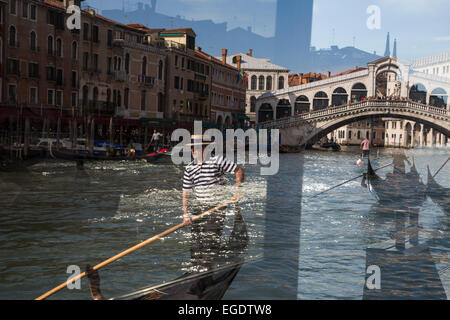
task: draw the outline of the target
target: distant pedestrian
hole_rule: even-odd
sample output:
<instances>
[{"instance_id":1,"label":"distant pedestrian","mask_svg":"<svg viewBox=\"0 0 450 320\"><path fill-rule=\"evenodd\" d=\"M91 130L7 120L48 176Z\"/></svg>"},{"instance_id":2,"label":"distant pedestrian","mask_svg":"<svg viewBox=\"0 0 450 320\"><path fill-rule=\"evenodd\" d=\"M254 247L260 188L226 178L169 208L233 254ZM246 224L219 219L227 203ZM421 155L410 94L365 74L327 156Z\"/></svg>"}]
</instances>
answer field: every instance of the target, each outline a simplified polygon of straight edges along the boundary
<instances>
[{"instance_id":1,"label":"distant pedestrian","mask_svg":"<svg viewBox=\"0 0 450 320\"><path fill-rule=\"evenodd\" d=\"M153 151L156 152L157 152L159 147L161 138L161 134L155 129L154 128L154 132L151 139L150 144L151 146L153 143Z\"/></svg>"}]
</instances>

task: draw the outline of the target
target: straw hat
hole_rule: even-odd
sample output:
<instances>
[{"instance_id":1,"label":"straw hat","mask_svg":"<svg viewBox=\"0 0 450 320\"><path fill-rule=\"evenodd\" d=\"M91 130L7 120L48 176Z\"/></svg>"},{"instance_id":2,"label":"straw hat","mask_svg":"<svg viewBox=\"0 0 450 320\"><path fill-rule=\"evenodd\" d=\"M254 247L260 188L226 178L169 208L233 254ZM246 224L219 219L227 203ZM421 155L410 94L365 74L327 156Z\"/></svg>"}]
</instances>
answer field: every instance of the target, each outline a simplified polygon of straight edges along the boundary
<instances>
[{"instance_id":1,"label":"straw hat","mask_svg":"<svg viewBox=\"0 0 450 320\"><path fill-rule=\"evenodd\" d=\"M189 146L198 146L209 145L213 143L212 141L206 141L204 140L204 136L200 135L192 135L191 138L191 143L186 145Z\"/></svg>"}]
</instances>

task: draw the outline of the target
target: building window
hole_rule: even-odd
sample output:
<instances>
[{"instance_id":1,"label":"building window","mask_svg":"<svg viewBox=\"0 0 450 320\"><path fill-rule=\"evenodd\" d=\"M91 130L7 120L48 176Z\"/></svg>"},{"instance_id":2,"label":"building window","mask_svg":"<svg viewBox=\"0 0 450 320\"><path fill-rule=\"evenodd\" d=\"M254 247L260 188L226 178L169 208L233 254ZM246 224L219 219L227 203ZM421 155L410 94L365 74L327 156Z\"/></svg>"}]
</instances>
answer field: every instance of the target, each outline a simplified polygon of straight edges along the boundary
<instances>
[{"instance_id":1,"label":"building window","mask_svg":"<svg viewBox=\"0 0 450 320\"><path fill-rule=\"evenodd\" d=\"M49 105L53 105L54 103L54 90L52 89L48 89L47 96L47 104Z\"/></svg>"},{"instance_id":2,"label":"building window","mask_svg":"<svg viewBox=\"0 0 450 320\"><path fill-rule=\"evenodd\" d=\"M30 19L34 21L36 21L36 12L37 14L36 5L34 4L30 4Z\"/></svg>"},{"instance_id":3,"label":"building window","mask_svg":"<svg viewBox=\"0 0 450 320\"><path fill-rule=\"evenodd\" d=\"M58 57L62 57L62 42L60 38L59 37L56 41L56 54Z\"/></svg>"},{"instance_id":4,"label":"building window","mask_svg":"<svg viewBox=\"0 0 450 320\"><path fill-rule=\"evenodd\" d=\"M22 16L23 18L27 18L28 16L28 3L25 1L24 0L22 7Z\"/></svg>"},{"instance_id":5,"label":"building window","mask_svg":"<svg viewBox=\"0 0 450 320\"><path fill-rule=\"evenodd\" d=\"M57 106L61 106L62 104L62 100L63 92L58 90L57 92L56 90L56 104Z\"/></svg>"},{"instance_id":6,"label":"building window","mask_svg":"<svg viewBox=\"0 0 450 320\"><path fill-rule=\"evenodd\" d=\"M271 89L272 91L272 77L270 76L269 75L266 79L266 90L270 91Z\"/></svg>"},{"instance_id":7,"label":"building window","mask_svg":"<svg viewBox=\"0 0 450 320\"><path fill-rule=\"evenodd\" d=\"M88 66L89 54L88 52L84 52L83 55L83 70L87 71L88 70Z\"/></svg>"},{"instance_id":8,"label":"building window","mask_svg":"<svg viewBox=\"0 0 450 320\"><path fill-rule=\"evenodd\" d=\"M112 30L108 30L107 33L107 43L108 47L111 47L112 45Z\"/></svg>"},{"instance_id":9,"label":"building window","mask_svg":"<svg viewBox=\"0 0 450 320\"><path fill-rule=\"evenodd\" d=\"M141 69L142 76L146 76L147 66L147 59L145 55L142 59L142 71Z\"/></svg>"},{"instance_id":10,"label":"building window","mask_svg":"<svg viewBox=\"0 0 450 320\"><path fill-rule=\"evenodd\" d=\"M8 97L10 101L15 102L17 101L16 90L17 87L16 84L9 84L8 87Z\"/></svg>"},{"instance_id":11,"label":"building window","mask_svg":"<svg viewBox=\"0 0 450 320\"><path fill-rule=\"evenodd\" d=\"M19 71L19 67L20 65L19 60L15 59L8 59L7 68L7 73L10 74L19 75L20 69Z\"/></svg>"},{"instance_id":12,"label":"building window","mask_svg":"<svg viewBox=\"0 0 450 320\"><path fill-rule=\"evenodd\" d=\"M9 29L9 46L14 47L16 46L16 28L14 26L10 26Z\"/></svg>"},{"instance_id":13,"label":"building window","mask_svg":"<svg viewBox=\"0 0 450 320\"><path fill-rule=\"evenodd\" d=\"M278 89L284 89L284 77L282 76L279 77L278 85Z\"/></svg>"},{"instance_id":14,"label":"building window","mask_svg":"<svg viewBox=\"0 0 450 320\"><path fill-rule=\"evenodd\" d=\"M9 5L10 10L9 13L15 15L17 15L17 1L15 0L10 0L10 7Z\"/></svg>"},{"instance_id":15,"label":"building window","mask_svg":"<svg viewBox=\"0 0 450 320\"><path fill-rule=\"evenodd\" d=\"M77 108L77 92L72 92L71 95L71 106L75 108L76 106Z\"/></svg>"},{"instance_id":16,"label":"building window","mask_svg":"<svg viewBox=\"0 0 450 320\"><path fill-rule=\"evenodd\" d=\"M185 57L182 57L181 64L181 68L184 69L185 65Z\"/></svg>"},{"instance_id":17,"label":"building window","mask_svg":"<svg viewBox=\"0 0 450 320\"><path fill-rule=\"evenodd\" d=\"M87 23L83 23L83 40L89 40L89 24Z\"/></svg>"},{"instance_id":18,"label":"building window","mask_svg":"<svg viewBox=\"0 0 450 320\"><path fill-rule=\"evenodd\" d=\"M47 80L53 81L56 80L56 71L54 67L50 66L49 65L46 69L46 72Z\"/></svg>"},{"instance_id":19,"label":"building window","mask_svg":"<svg viewBox=\"0 0 450 320\"><path fill-rule=\"evenodd\" d=\"M146 92L144 89L141 93L141 111L145 111L146 97Z\"/></svg>"},{"instance_id":20,"label":"building window","mask_svg":"<svg viewBox=\"0 0 450 320\"><path fill-rule=\"evenodd\" d=\"M112 68L111 70L112 64L112 57L107 57L107 74L112 74Z\"/></svg>"},{"instance_id":21,"label":"building window","mask_svg":"<svg viewBox=\"0 0 450 320\"><path fill-rule=\"evenodd\" d=\"M93 57L93 67L96 72L98 69L98 54L94 54Z\"/></svg>"},{"instance_id":22,"label":"building window","mask_svg":"<svg viewBox=\"0 0 450 320\"><path fill-rule=\"evenodd\" d=\"M53 55L53 38L52 36L48 36L48 40L47 45L48 50L47 51L49 55Z\"/></svg>"},{"instance_id":23,"label":"building window","mask_svg":"<svg viewBox=\"0 0 450 320\"><path fill-rule=\"evenodd\" d=\"M175 66L178 67L178 58L179 58L176 54L175 56Z\"/></svg>"},{"instance_id":24,"label":"building window","mask_svg":"<svg viewBox=\"0 0 450 320\"><path fill-rule=\"evenodd\" d=\"M35 87L31 87L29 93L29 103L32 104L37 104L37 88Z\"/></svg>"},{"instance_id":25,"label":"building window","mask_svg":"<svg viewBox=\"0 0 450 320\"><path fill-rule=\"evenodd\" d=\"M33 30L30 34L30 50L35 51L36 51L37 46L36 45L36 34Z\"/></svg>"},{"instance_id":26,"label":"building window","mask_svg":"<svg viewBox=\"0 0 450 320\"><path fill-rule=\"evenodd\" d=\"M158 75L158 79L161 80L163 79L163 62L161 61L159 61Z\"/></svg>"},{"instance_id":27,"label":"building window","mask_svg":"<svg viewBox=\"0 0 450 320\"><path fill-rule=\"evenodd\" d=\"M264 90L264 76L260 76L259 78L259 82L258 89L260 90Z\"/></svg>"},{"instance_id":28,"label":"building window","mask_svg":"<svg viewBox=\"0 0 450 320\"><path fill-rule=\"evenodd\" d=\"M71 82L72 88L77 88L77 71L73 70L72 69L72 73Z\"/></svg>"},{"instance_id":29,"label":"building window","mask_svg":"<svg viewBox=\"0 0 450 320\"><path fill-rule=\"evenodd\" d=\"M78 42L74 41L72 43L72 50L71 55L73 60L76 60L77 58L77 43Z\"/></svg>"},{"instance_id":30,"label":"building window","mask_svg":"<svg viewBox=\"0 0 450 320\"><path fill-rule=\"evenodd\" d=\"M39 76L39 65L36 63L29 63L28 65L29 73L29 77L32 78L38 78Z\"/></svg>"},{"instance_id":31,"label":"building window","mask_svg":"<svg viewBox=\"0 0 450 320\"><path fill-rule=\"evenodd\" d=\"M255 75L251 77L251 90L257 90L257 75L256 77Z\"/></svg>"},{"instance_id":32,"label":"building window","mask_svg":"<svg viewBox=\"0 0 450 320\"><path fill-rule=\"evenodd\" d=\"M63 84L63 70L61 69L57 69L56 74L56 79L57 85L62 86Z\"/></svg>"},{"instance_id":33,"label":"building window","mask_svg":"<svg viewBox=\"0 0 450 320\"><path fill-rule=\"evenodd\" d=\"M174 79L174 87L175 89L179 89L179 76L175 76Z\"/></svg>"},{"instance_id":34,"label":"building window","mask_svg":"<svg viewBox=\"0 0 450 320\"><path fill-rule=\"evenodd\" d=\"M98 43L99 41L99 27L94 25L93 27L92 34L92 38L93 42L94 42Z\"/></svg>"},{"instance_id":35,"label":"building window","mask_svg":"<svg viewBox=\"0 0 450 320\"><path fill-rule=\"evenodd\" d=\"M124 91L124 105L127 110L129 107L129 88L125 88Z\"/></svg>"},{"instance_id":36,"label":"building window","mask_svg":"<svg viewBox=\"0 0 450 320\"><path fill-rule=\"evenodd\" d=\"M130 68L130 56L128 52L125 57L125 68L126 74L129 74Z\"/></svg>"}]
</instances>

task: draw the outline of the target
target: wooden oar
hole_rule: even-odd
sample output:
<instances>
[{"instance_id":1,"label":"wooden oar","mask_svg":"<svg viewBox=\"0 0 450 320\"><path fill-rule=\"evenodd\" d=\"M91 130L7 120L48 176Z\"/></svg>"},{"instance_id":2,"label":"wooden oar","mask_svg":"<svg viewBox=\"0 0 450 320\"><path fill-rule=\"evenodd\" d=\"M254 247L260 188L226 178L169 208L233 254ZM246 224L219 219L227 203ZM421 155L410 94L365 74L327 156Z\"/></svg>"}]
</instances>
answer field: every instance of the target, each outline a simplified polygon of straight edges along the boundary
<instances>
[{"instance_id":1,"label":"wooden oar","mask_svg":"<svg viewBox=\"0 0 450 320\"><path fill-rule=\"evenodd\" d=\"M335 189L339 187L355 180L364 176L366 173L363 174L356 177L346 181L331 188L317 194L313 196L310 197L313 198L314 198L325 193ZM375 170L373 171L377 171L389 166L391 166L393 163L386 165Z\"/></svg>"},{"instance_id":2,"label":"wooden oar","mask_svg":"<svg viewBox=\"0 0 450 320\"><path fill-rule=\"evenodd\" d=\"M184 227L186 225L182 223L167 230L155 236L120 253L112 257L93 267L93 270L97 270L137 250L159 239ZM35 299L36 300L42 300L59 291L68 285L86 276L86 272L84 272L70 279ZM233 199L226 202L220 205L192 218L192 223L200 219L233 203L237 203L242 197L237 198L239 199Z\"/></svg>"},{"instance_id":3,"label":"wooden oar","mask_svg":"<svg viewBox=\"0 0 450 320\"><path fill-rule=\"evenodd\" d=\"M450 160L450 156L447 160L440 168L434 175L433 178L435 178L438 174L445 166Z\"/></svg>"}]
</instances>

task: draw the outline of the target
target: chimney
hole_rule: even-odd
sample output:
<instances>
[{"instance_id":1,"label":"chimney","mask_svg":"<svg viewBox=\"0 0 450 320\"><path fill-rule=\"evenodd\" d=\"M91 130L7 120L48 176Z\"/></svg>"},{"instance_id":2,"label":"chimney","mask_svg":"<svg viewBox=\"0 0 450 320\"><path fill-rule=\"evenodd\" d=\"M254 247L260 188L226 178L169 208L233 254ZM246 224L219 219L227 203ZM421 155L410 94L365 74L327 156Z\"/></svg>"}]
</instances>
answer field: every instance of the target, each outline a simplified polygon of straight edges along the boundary
<instances>
[{"instance_id":1,"label":"chimney","mask_svg":"<svg viewBox=\"0 0 450 320\"><path fill-rule=\"evenodd\" d=\"M331 77L331 72L329 70L327 74L328 78Z\"/></svg>"},{"instance_id":2,"label":"chimney","mask_svg":"<svg viewBox=\"0 0 450 320\"><path fill-rule=\"evenodd\" d=\"M250 49L248 55L248 56L253 57L253 49Z\"/></svg>"},{"instance_id":3,"label":"chimney","mask_svg":"<svg viewBox=\"0 0 450 320\"><path fill-rule=\"evenodd\" d=\"M228 51L227 49L222 49L222 63L225 64L226 64L226 60Z\"/></svg>"},{"instance_id":4,"label":"chimney","mask_svg":"<svg viewBox=\"0 0 450 320\"><path fill-rule=\"evenodd\" d=\"M237 56L236 57L237 69L241 70L241 67L242 57L243 56L239 55Z\"/></svg>"},{"instance_id":5,"label":"chimney","mask_svg":"<svg viewBox=\"0 0 450 320\"><path fill-rule=\"evenodd\" d=\"M196 45L195 48L196 51L200 51L201 53L202 49L202 48Z\"/></svg>"},{"instance_id":6,"label":"chimney","mask_svg":"<svg viewBox=\"0 0 450 320\"><path fill-rule=\"evenodd\" d=\"M302 85L303 83L303 73L299 73L299 84Z\"/></svg>"}]
</instances>

